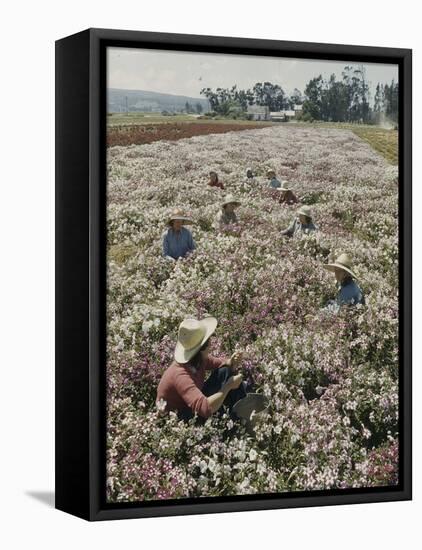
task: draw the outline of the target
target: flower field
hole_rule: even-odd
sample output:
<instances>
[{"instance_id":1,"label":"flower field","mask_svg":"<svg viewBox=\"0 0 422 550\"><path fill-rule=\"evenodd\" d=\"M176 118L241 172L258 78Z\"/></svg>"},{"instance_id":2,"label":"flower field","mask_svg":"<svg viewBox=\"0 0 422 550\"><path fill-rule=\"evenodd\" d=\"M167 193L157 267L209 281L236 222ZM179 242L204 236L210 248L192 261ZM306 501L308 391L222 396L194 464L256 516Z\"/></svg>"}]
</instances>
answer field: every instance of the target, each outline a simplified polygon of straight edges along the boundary
<instances>
[{"instance_id":1,"label":"flower field","mask_svg":"<svg viewBox=\"0 0 422 550\"><path fill-rule=\"evenodd\" d=\"M285 126L192 137L187 139L108 148L107 419L107 497L112 502L396 485L398 477L398 240L397 169L349 130ZM213 355L226 355L238 349L247 352L241 370L258 392L269 396L271 405L253 437L227 417L215 415L203 423L178 421L175 414L161 415L154 405L158 381L172 360L178 326L185 317L202 317L209 313L220 321L213 342ZM266 169L273 168L313 210L319 234L291 239L282 238L279 233L292 221L296 207L279 204L267 188ZM351 254L366 300L366 306L344 307L336 316L321 309L337 293L333 275L321 267L343 252ZM184 207L195 219L192 231L198 249L189 257L174 263L161 257L161 246L166 216L176 206ZM241 227L222 233L215 230L213 222L226 192L231 192L243 202L237 213ZM206 186L209 170L217 170L228 191ZM253 187L244 183L247 166L258 174Z\"/></svg>"}]
</instances>

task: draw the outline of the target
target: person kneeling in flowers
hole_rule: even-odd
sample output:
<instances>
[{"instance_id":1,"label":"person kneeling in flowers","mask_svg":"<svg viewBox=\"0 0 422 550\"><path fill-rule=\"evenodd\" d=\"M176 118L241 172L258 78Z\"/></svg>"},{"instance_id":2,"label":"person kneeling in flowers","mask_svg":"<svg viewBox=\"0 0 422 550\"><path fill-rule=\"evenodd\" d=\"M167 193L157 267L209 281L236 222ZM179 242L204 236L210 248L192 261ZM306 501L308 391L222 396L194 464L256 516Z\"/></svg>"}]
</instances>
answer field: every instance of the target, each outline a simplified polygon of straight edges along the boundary
<instances>
[{"instance_id":1,"label":"person kneeling in flowers","mask_svg":"<svg viewBox=\"0 0 422 550\"><path fill-rule=\"evenodd\" d=\"M272 189L276 189L280 194L277 201L281 204L296 204L298 201L298 199L291 189L290 189L285 186L285 182L281 182L276 178L275 170L267 170L267 177L270 181L269 186Z\"/></svg>"},{"instance_id":2,"label":"person kneeling in flowers","mask_svg":"<svg viewBox=\"0 0 422 550\"><path fill-rule=\"evenodd\" d=\"M251 168L249 166L246 170L246 177L248 181L253 182L255 178L254 174Z\"/></svg>"},{"instance_id":3,"label":"person kneeling in flowers","mask_svg":"<svg viewBox=\"0 0 422 550\"><path fill-rule=\"evenodd\" d=\"M172 213L168 220L169 229L163 234L163 256L175 260L186 255L196 249L196 246L191 233L187 228L183 227L183 224L192 223L192 220L188 217L184 215L183 211L179 209L175 209Z\"/></svg>"},{"instance_id":4,"label":"person kneeling in flowers","mask_svg":"<svg viewBox=\"0 0 422 550\"><path fill-rule=\"evenodd\" d=\"M329 302L326 307L330 310L338 311L339 307L345 305L350 305L365 304L364 296L362 291L355 281L356 276L352 269L352 261L348 254L343 253L336 259L334 263L325 264L323 267L328 270L333 272L339 285L338 293L335 300Z\"/></svg>"},{"instance_id":5,"label":"person kneeling in flowers","mask_svg":"<svg viewBox=\"0 0 422 550\"><path fill-rule=\"evenodd\" d=\"M215 187L217 187L223 190L224 190L224 187L223 182L220 181L218 175L215 171L212 171L209 173L210 179L208 183L208 186Z\"/></svg>"},{"instance_id":6,"label":"person kneeling in flowers","mask_svg":"<svg viewBox=\"0 0 422 550\"><path fill-rule=\"evenodd\" d=\"M285 182L283 182L280 188L277 189L279 193L279 197L278 202L281 204L289 204L289 205L298 203L298 199L294 192L290 189L285 186Z\"/></svg>"},{"instance_id":7,"label":"person kneeling in flowers","mask_svg":"<svg viewBox=\"0 0 422 550\"><path fill-rule=\"evenodd\" d=\"M310 207L304 204L302 207L298 209L297 214L298 215L293 221L289 227L281 232L281 234L286 236L291 237L303 234L308 234L314 232L317 228L314 224L312 218L312 213Z\"/></svg>"},{"instance_id":8,"label":"person kneeling in flowers","mask_svg":"<svg viewBox=\"0 0 422 550\"><path fill-rule=\"evenodd\" d=\"M238 219L234 210L242 204L234 198L233 195L228 195L225 199L222 204L222 208L217 217L217 224L220 229L224 229L225 226L238 223Z\"/></svg>"},{"instance_id":9,"label":"person kneeling in flowers","mask_svg":"<svg viewBox=\"0 0 422 550\"><path fill-rule=\"evenodd\" d=\"M243 181L241 187L242 190L249 191L257 187L257 181L254 173L251 168L248 167L246 170L246 176Z\"/></svg>"},{"instance_id":10,"label":"person kneeling in flowers","mask_svg":"<svg viewBox=\"0 0 422 550\"><path fill-rule=\"evenodd\" d=\"M270 180L269 187L273 189L278 189L282 187L281 182L276 178L276 174L274 170L271 169L267 171L267 179L269 179Z\"/></svg>"},{"instance_id":11,"label":"person kneeling in flowers","mask_svg":"<svg viewBox=\"0 0 422 550\"><path fill-rule=\"evenodd\" d=\"M217 326L217 320L213 317L208 317L201 320L187 319L180 324L178 334L178 339L175 349L173 362L163 375L157 390L157 407L164 401L166 411L178 411L179 418L187 420L196 414L203 418L207 418L219 410L224 403L231 410L235 403L246 396L246 385L241 374L236 374L237 368L242 358L241 352L235 352L230 359L220 359L210 355L210 338ZM208 369L213 372L205 381L205 373Z\"/></svg>"}]
</instances>

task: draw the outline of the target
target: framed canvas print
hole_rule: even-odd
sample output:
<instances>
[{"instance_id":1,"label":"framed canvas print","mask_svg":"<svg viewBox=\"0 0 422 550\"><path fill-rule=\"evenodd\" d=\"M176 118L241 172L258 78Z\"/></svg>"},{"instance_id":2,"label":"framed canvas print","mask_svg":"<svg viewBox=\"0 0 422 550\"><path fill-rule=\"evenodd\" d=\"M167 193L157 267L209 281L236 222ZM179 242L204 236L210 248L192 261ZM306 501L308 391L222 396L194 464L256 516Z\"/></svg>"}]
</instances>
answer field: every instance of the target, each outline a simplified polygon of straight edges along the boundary
<instances>
[{"instance_id":1,"label":"framed canvas print","mask_svg":"<svg viewBox=\"0 0 422 550\"><path fill-rule=\"evenodd\" d=\"M56 508L89 520L98 520L411 499L411 50L173 34L91 29L56 41Z\"/></svg>"}]
</instances>

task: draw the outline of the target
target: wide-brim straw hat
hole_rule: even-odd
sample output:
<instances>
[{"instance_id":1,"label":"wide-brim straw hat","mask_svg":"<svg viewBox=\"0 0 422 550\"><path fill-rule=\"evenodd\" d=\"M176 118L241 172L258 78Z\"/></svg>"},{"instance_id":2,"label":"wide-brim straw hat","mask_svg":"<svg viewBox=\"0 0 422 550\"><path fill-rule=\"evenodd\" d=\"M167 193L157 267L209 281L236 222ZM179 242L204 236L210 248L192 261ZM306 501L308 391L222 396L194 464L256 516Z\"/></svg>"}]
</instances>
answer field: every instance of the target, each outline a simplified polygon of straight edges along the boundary
<instances>
[{"instance_id":1,"label":"wide-brim straw hat","mask_svg":"<svg viewBox=\"0 0 422 550\"><path fill-rule=\"evenodd\" d=\"M334 272L336 268L342 269L344 271L350 274L352 277L358 279L352 268L353 264L351 259L349 255L343 252L333 263L325 264L323 267L328 270Z\"/></svg>"},{"instance_id":2,"label":"wide-brim straw hat","mask_svg":"<svg viewBox=\"0 0 422 550\"><path fill-rule=\"evenodd\" d=\"M227 205L228 204L235 204L233 205L240 206L241 204L241 202L236 199L235 199L233 195L230 194L226 196L222 204L223 207Z\"/></svg>"},{"instance_id":3,"label":"wide-brim straw hat","mask_svg":"<svg viewBox=\"0 0 422 550\"><path fill-rule=\"evenodd\" d=\"M281 186L277 188L274 188L274 190L279 191L288 191L291 189L285 185L287 185L287 181L285 180L277 180L280 182ZM270 172L274 174L276 176L274 171L268 171L267 174L268 176Z\"/></svg>"},{"instance_id":4,"label":"wide-brim straw hat","mask_svg":"<svg viewBox=\"0 0 422 550\"><path fill-rule=\"evenodd\" d=\"M285 181L281 181L281 187L277 188L276 189L276 190L281 192L286 191L290 191L290 188L288 187L286 187L287 182Z\"/></svg>"},{"instance_id":5,"label":"wide-brim straw hat","mask_svg":"<svg viewBox=\"0 0 422 550\"><path fill-rule=\"evenodd\" d=\"M303 205L297 210L297 214L299 215L303 215L309 218L312 218L312 212L311 208L307 205Z\"/></svg>"},{"instance_id":6,"label":"wide-brim straw hat","mask_svg":"<svg viewBox=\"0 0 422 550\"><path fill-rule=\"evenodd\" d=\"M170 215L167 219L167 224L169 225L173 221L178 220L182 221L186 224L188 224L192 223L192 219L190 217L186 216L184 212L180 209L174 209Z\"/></svg>"},{"instance_id":7,"label":"wide-brim straw hat","mask_svg":"<svg viewBox=\"0 0 422 550\"><path fill-rule=\"evenodd\" d=\"M255 415L258 415L259 413L263 413L268 409L269 405L269 401L267 397L261 394L254 393L250 393L235 403L232 410L238 418L246 420L248 422L254 421Z\"/></svg>"},{"instance_id":8,"label":"wide-brim straw hat","mask_svg":"<svg viewBox=\"0 0 422 550\"><path fill-rule=\"evenodd\" d=\"M277 188L276 189L276 190L281 191L290 191L290 188L284 186L286 182L281 181L283 182L279 182L281 183L281 187Z\"/></svg>"},{"instance_id":9,"label":"wide-brim straw hat","mask_svg":"<svg viewBox=\"0 0 422 550\"><path fill-rule=\"evenodd\" d=\"M177 362L183 364L189 362L215 331L217 324L217 319L210 316L201 320L191 319L186 319L180 324L178 334L178 340L175 348L174 357Z\"/></svg>"}]
</instances>

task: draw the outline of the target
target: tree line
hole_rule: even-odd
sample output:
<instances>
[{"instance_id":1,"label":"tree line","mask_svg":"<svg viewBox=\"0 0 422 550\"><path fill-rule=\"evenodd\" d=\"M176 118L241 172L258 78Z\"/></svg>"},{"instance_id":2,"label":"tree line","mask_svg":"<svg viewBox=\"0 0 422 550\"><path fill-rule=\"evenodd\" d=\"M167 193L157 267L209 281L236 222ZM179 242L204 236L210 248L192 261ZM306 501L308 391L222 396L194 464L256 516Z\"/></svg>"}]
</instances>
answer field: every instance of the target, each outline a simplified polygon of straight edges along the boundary
<instances>
[{"instance_id":1,"label":"tree line","mask_svg":"<svg viewBox=\"0 0 422 550\"><path fill-rule=\"evenodd\" d=\"M268 106L271 111L278 111L286 109L292 109L295 104L300 104L303 100L300 90L295 89L289 97L280 85L269 82L258 82L250 89L245 90L239 89L236 84L230 88L217 88L215 91L208 87L201 90L200 94L205 96L208 100L212 111L222 115L227 115L234 111L247 111L247 107L253 105Z\"/></svg>"},{"instance_id":2,"label":"tree line","mask_svg":"<svg viewBox=\"0 0 422 550\"><path fill-rule=\"evenodd\" d=\"M333 73L327 80L320 75L311 79L308 83L303 94L296 88L289 96L280 85L269 82L258 82L252 88L245 90L239 89L236 84L230 88L203 88L200 93L208 99L211 110L219 115L235 117L246 116L248 106L256 105L268 107L270 111L279 111L293 109L295 105L302 105L301 119L310 121L379 123L384 115L397 123L398 117L398 84L394 80L389 84L377 83L373 106L370 103L370 95L369 86L364 66L355 67L347 65L343 71L339 80Z\"/></svg>"},{"instance_id":3,"label":"tree line","mask_svg":"<svg viewBox=\"0 0 422 550\"><path fill-rule=\"evenodd\" d=\"M342 72L341 79L337 80L333 73L328 79L323 79L321 75L310 80L305 89L305 100L303 104L302 117L306 120L318 120L334 122L348 122L379 123L382 113L392 120L398 122L398 83L392 81L390 85L377 83L373 106L370 105L370 92L365 70L363 66L358 67L346 66Z\"/></svg>"},{"instance_id":4,"label":"tree line","mask_svg":"<svg viewBox=\"0 0 422 550\"><path fill-rule=\"evenodd\" d=\"M390 85L377 83L374 101L374 112L378 120L383 113L389 118L398 123L399 94L399 85L393 80Z\"/></svg>"}]
</instances>

